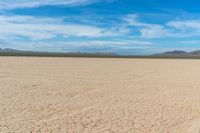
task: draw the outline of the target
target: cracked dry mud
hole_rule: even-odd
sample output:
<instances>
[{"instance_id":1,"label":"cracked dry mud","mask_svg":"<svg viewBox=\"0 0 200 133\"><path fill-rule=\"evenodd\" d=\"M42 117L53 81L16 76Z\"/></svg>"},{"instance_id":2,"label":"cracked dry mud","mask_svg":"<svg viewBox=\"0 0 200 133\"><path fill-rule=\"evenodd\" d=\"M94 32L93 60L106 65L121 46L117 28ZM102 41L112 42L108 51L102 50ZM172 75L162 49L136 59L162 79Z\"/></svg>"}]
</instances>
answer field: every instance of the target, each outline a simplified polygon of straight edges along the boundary
<instances>
[{"instance_id":1,"label":"cracked dry mud","mask_svg":"<svg viewBox=\"0 0 200 133\"><path fill-rule=\"evenodd\" d=\"M157 59L107 59L85 58L44 58L22 57L0 57L0 132L3 133L195 133L199 132L200 126L200 60Z\"/></svg>"}]
</instances>

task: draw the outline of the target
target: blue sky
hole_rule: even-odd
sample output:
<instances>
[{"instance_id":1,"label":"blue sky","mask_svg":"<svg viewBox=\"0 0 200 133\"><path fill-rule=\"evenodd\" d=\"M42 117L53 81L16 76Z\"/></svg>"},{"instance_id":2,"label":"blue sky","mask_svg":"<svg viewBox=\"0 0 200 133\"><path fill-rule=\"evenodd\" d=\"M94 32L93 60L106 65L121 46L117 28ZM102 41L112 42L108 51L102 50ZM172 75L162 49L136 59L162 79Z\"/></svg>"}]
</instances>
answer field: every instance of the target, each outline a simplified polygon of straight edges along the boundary
<instances>
[{"instance_id":1,"label":"blue sky","mask_svg":"<svg viewBox=\"0 0 200 133\"><path fill-rule=\"evenodd\" d=\"M137 54L142 55L162 52L172 50L183 50L190 51L200 49L200 1L195 0L191 1L187 0L166 0L168 1L160 0L78 0L36 0L32 1L28 0L4 0L0 2L0 48L12 48L22 50L44 51L55 52L114 52L120 54Z\"/></svg>"}]
</instances>

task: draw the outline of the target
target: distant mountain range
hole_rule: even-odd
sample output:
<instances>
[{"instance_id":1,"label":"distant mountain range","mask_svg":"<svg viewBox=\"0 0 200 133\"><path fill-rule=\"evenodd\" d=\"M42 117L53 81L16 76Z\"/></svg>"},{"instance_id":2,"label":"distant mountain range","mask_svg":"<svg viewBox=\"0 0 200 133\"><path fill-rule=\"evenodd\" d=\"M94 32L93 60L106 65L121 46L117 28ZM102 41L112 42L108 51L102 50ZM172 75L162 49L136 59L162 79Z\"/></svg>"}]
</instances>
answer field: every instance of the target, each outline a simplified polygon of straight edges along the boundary
<instances>
[{"instance_id":1,"label":"distant mountain range","mask_svg":"<svg viewBox=\"0 0 200 133\"><path fill-rule=\"evenodd\" d=\"M21 52L18 50L7 48L4 49L0 48L0 52Z\"/></svg>"},{"instance_id":2,"label":"distant mountain range","mask_svg":"<svg viewBox=\"0 0 200 133\"><path fill-rule=\"evenodd\" d=\"M181 50L170 51L162 53L150 55L119 55L115 53L105 53L101 52L97 53L92 53L74 52L63 53L55 52L42 52L28 51L24 51L13 49L8 48L2 49L0 47L0 56L31 56L48 57L93 57L114 58L196 58L200 59L200 50L192 51L193 52L179 51Z\"/></svg>"},{"instance_id":3,"label":"distant mountain range","mask_svg":"<svg viewBox=\"0 0 200 133\"><path fill-rule=\"evenodd\" d=\"M168 56L183 57L200 57L200 50L192 51L193 52L180 51L176 50L174 51L170 51L158 54L154 54L153 56Z\"/></svg>"},{"instance_id":4,"label":"distant mountain range","mask_svg":"<svg viewBox=\"0 0 200 133\"><path fill-rule=\"evenodd\" d=\"M97 53L91 53L75 52L62 53L60 52L46 52L30 51L23 51L14 49L6 48L4 49L0 48L0 56L39 56L50 57L48 56L57 57L114 57L118 56L117 54L113 53L105 53L101 52Z\"/></svg>"}]
</instances>

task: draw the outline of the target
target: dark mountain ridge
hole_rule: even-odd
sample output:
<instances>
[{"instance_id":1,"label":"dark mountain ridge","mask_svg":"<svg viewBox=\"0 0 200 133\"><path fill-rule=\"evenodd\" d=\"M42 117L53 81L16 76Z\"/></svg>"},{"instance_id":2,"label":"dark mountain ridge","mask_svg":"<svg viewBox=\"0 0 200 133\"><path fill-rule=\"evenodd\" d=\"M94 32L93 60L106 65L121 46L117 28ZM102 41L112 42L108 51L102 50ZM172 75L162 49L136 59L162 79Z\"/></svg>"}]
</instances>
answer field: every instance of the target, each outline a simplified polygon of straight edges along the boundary
<instances>
[{"instance_id":1,"label":"dark mountain ridge","mask_svg":"<svg viewBox=\"0 0 200 133\"><path fill-rule=\"evenodd\" d=\"M170 51L162 53L152 55L155 56L199 56L200 58L200 50L192 51L193 52L180 51L176 50L174 51Z\"/></svg>"},{"instance_id":2,"label":"dark mountain ridge","mask_svg":"<svg viewBox=\"0 0 200 133\"><path fill-rule=\"evenodd\" d=\"M92 53L76 52L70 52L66 53L58 52L47 52L31 51L25 51L13 49L7 48L3 48L5 49L0 48L0 56L45 56L49 57L47 56L58 57L110 57L119 56L115 53L108 53L100 52Z\"/></svg>"}]
</instances>

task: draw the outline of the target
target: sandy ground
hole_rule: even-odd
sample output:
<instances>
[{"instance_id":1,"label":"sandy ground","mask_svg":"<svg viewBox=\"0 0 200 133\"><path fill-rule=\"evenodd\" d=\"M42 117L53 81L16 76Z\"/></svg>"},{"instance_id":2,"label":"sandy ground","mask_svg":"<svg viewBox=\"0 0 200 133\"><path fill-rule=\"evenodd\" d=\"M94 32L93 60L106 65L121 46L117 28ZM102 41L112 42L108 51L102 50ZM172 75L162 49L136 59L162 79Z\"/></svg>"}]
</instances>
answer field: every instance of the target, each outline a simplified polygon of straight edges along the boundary
<instances>
[{"instance_id":1,"label":"sandy ground","mask_svg":"<svg viewBox=\"0 0 200 133\"><path fill-rule=\"evenodd\" d=\"M72 58L43 58L9 57L0 57L0 133L198 133L200 129L200 60L154 59L106 59Z\"/></svg>"}]
</instances>

